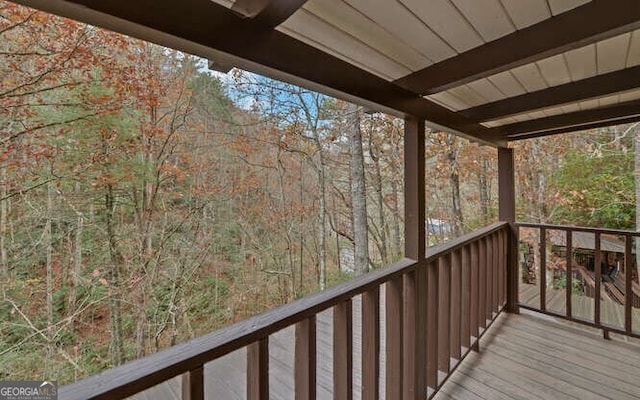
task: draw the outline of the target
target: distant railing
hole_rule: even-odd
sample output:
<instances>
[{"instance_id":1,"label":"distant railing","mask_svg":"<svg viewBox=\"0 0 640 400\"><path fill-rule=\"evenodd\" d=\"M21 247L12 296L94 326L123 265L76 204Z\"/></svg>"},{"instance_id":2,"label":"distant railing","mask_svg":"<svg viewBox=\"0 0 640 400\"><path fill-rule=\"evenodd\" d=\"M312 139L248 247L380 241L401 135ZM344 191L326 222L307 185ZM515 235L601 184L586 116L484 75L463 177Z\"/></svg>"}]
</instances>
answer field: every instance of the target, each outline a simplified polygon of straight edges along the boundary
<instances>
[{"instance_id":1,"label":"distant railing","mask_svg":"<svg viewBox=\"0 0 640 400\"><path fill-rule=\"evenodd\" d=\"M204 399L205 376L203 365L239 349L247 348L247 399L269 399L269 336L289 326L295 326L294 373L296 399L316 399L316 314L333 307L333 390L335 399L351 399L353 392L353 325L352 310L354 296L362 295L362 386L362 399L378 399L380 394L380 311L384 308L386 337L384 347L386 354L385 386L387 399L402 399L432 397L468 352L478 348L479 339L503 308L506 300L507 249L510 229L507 223L498 223L429 250L425 259L421 261L407 259L269 311L228 327L63 387L59 391L61 399L123 399L182 374L182 398L193 400ZM385 297L382 303L380 293L383 286Z\"/></svg>"},{"instance_id":2,"label":"distant railing","mask_svg":"<svg viewBox=\"0 0 640 400\"><path fill-rule=\"evenodd\" d=\"M531 286L520 280L520 307L602 329L606 338L613 332L634 337L640 337L640 286L633 280L635 251L634 240L640 240L640 232L608 229L526 223L517 223L521 245L531 240L531 234L523 235L523 229L529 229L538 233L532 236L537 237L536 268L535 296L529 296L528 301L523 301L522 296ZM563 304L550 310L551 299L560 292L548 284L548 270L549 250L563 253L560 270L564 270L565 281ZM616 266L611 271L603 270L607 263L603 253L613 253L614 257L623 256L623 260L617 259ZM585 259L584 253L590 258L588 265L578 265L577 252ZM573 284L574 278L585 286L576 293ZM550 232L557 232L554 237L550 238ZM607 244L603 247L603 234ZM576 310L576 302L581 307ZM606 312L608 318L602 318ZM519 263L523 268L522 259ZM574 235L579 239L574 241Z\"/></svg>"}]
</instances>

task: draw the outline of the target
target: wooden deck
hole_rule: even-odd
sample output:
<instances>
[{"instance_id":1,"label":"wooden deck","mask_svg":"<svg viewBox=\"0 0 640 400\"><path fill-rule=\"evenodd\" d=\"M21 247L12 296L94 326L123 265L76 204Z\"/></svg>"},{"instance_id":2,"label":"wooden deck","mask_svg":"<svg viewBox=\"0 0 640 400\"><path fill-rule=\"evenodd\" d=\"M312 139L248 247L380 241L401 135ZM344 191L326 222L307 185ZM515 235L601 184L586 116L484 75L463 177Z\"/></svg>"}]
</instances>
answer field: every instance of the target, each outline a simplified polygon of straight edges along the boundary
<instances>
[{"instance_id":1,"label":"wooden deck","mask_svg":"<svg viewBox=\"0 0 640 400\"><path fill-rule=\"evenodd\" d=\"M439 400L452 399L462 400L527 399L640 399L640 344L603 340L601 332L541 315L524 312L522 315L502 314L482 338L479 353L470 353L434 398ZM205 366L205 393L207 399L233 400L246 398L246 350L238 351ZM270 385L271 399L294 399L293 359L294 333L290 327L270 337ZM318 354L317 399L322 400L332 399L332 311L328 310L318 315L317 324ZM135 400L180 400L181 379L175 379L135 396ZM360 399L360 327L360 299L356 296L354 303L354 399ZM384 331L381 331L381 361L380 398L384 400Z\"/></svg>"},{"instance_id":2,"label":"wooden deck","mask_svg":"<svg viewBox=\"0 0 640 400\"><path fill-rule=\"evenodd\" d=\"M624 328L624 306L616 303L609 299L603 298L601 301L601 321L605 324L613 327L620 328ZM593 298L574 294L572 297L572 312L573 316L584 320L594 321L595 303ZM565 290L561 290L547 289L546 296L546 304L547 310L559 313L564 315L566 307ZM540 303L539 287L535 285L521 284L519 297L521 303L537 307L539 307ZM632 321L633 331L640 332L640 309L636 308L632 308Z\"/></svg>"},{"instance_id":3,"label":"wooden deck","mask_svg":"<svg viewBox=\"0 0 640 400\"><path fill-rule=\"evenodd\" d=\"M523 313L522 315L502 314L482 339L480 352L470 354L433 399L441 400L452 399L460 400L501 399L605 399L636 400L640 398L640 346L636 343L624 343L602 339L599 331L576 326L538 315Z\"/></svg>"},{"instance_id":4,"label":"wooden deck","mask_svg":"<svg viewBox=\"0 0 640 400\"><path fill-rule=\"evenodd\" d=\"M205 365L205 399L222 400L242 400L246 398L246 349L242 349L213 362ZM294 357L294 328L290 327L271 336L269 341L270 377L269 382L271 399L278 400L294 399L294 377L293 373ZM333 400L332 384L333 380L333 335L333 317L332 308L317 315L317 400ZM354 387L361 387L361 296L356 296L353 300L353 311L354 349L353 360L354 368L353 375ZM181 400L181 379L174 379L137 395L131 398L137 400ZM381 371L384 371L384 350L385 332L381 329ZM384 392L384 378L380 378L380 391ZM354 390L354 400L361 399L359 391ZM381 315L381 327L385 324L383 308ZM384 290L381 290L381 298L384 299Z\"/></svg>"}]
</instances>

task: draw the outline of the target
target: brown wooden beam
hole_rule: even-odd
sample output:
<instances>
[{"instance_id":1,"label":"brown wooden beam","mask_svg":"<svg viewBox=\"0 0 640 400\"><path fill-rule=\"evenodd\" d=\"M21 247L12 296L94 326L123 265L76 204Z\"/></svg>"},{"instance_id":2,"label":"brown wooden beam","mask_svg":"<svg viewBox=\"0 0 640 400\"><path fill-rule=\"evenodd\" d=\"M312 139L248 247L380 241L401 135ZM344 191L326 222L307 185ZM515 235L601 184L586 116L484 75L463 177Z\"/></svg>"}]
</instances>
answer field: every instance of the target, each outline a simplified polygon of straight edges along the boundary
<instances>
[{"instance_id":1,"label":"brown wooden beam","mask_svg":"<svg viewBox=\"0 0 640 400\"><path fill-rule=\"evenodd\" d=\"M245 17L253 19L254 22L266 29L273 29L285 21L305 4L307 0L237 0L230 8Z\"/></svg>"},{"instance_id":2,"label":"brown wooden beam","mask_svg":"<svg viewBox=\"0 0 640 400\"><path fill-rule=\"evenodd\" d=\"M512 141L529 139L553 135L586 130L633 123L640 121L640 115L635 115L635 116L613 120L602 121L583 125L568 127L537 132L534 133L518 134L507 136L506 140Z\"/></svg>"},{"instance_id":3,"label":"brown wooden beam","mask_svg":"<svg viewBox=\"0 0 640 400\"><path fill-rule=\"evenodd\" d=\"M427 329L427 296L426 245L425 216L425 125L423 119L407 117L405 121L404 147L405 151L405 256L418 262L417 270L404 276L403 328L402 326L403 341L402 394L404 399L423 399L427 390L426 377L426 342L423 337Z\"/></svg>"},{"instance_id":4,"label":"brown wooden beam","mask_svg":"<svg viewBox=\"0 0 640 400\"><path fill-rule=\"evenodd\" d=\"M473 49L410 74L395 81L400 86L420 94L433 94L511 69L624 33L640 28L640 3L636 0L595 0L586 4Z\"/></svg>"},{"instance_id":5,"label":"brown wooden beam","mask_svg":"<svg viewBox=\"0 0 640 400\"><path fill-rule=\"evenodd\" d=\"M385 358L385 398L390 399L401 399L403 394L403 379L404 375L403 366L403 338L404 334L403 329L404 314L403 309L403 294L404 288L402 275L399 277L389 281L385 285L385 330L386 334L385 345L386 360Z\"/></svg>"},{"instance_id":6,"label":"brown wooden beam","mask_svg":"<svg viewBox=\"0 0 640 400\"><path fill-rule=\"evenodd\" d=\"M294 360L295 364L294 373L295 398L301 400L316 400L316 394L317 390L316 383L316 370L317 366L316 347L316 317L313 316L295 324L295 345Z\"/></svg>"},{"instance_id":7,"label":"brown wooden beam","mask_svg":"<svg viewBox=\"0 0 640 400\"><path fill-rule=\"evenodd\" d=\"M489 103L461 111L462 114L473 120L482 121L494 120L520 113L575 102L586 100L638 88L640 87L640 66L630 68L573 82Z\"/></svg>"},{"instance_id":8,"label":"brown wooden beam","mask_svg":"<svg viewBox=\"0 0 640 400\"><path fill-rule=\"evenodd\" d=\"M211 51L230 59L226 61L245 69L312 88L347 100L371 104L386 112L419 117L440 128L462 134L488 144L497 144L489 138L487 127L449 110L379 77L276 30L265 30L262 25L210 0L155 0L108 0L17 0L16 2L137 37L211 59Z\"/></svg>"},{"instance_id":9,"label":"brown wooden beam","mask_svg":"<svg viewBox=\"0 0 640 400\"><path fill-rule=\"evenodd\" d=\"M380 320L380 295L379 286L363 293L362 296L362 326L361 349L361 384L360 388L362 400L378 400L380 397Z\"/></svg>"},{"instance_id":10,"label":"brown wooden beam","mask_svg":"<svg viewBox=\"0 0 640 400\"><path fill-rule=\"evenodd\" d=\"M204 381L204 365L197 368L182 375L182 396L181 400L205 400Z\"/></svg>"},{"instance_id":11,"label":"brown wooden beam","mask_svg":"<svg viewBox=\"0 0 640 400\"><path fill-rule=\"evenodd\" d=\"M353 318L352 301L349 299L334 306L333 312L333 391L335 400L353 400Z\"/></svg>"},{"instance_id":12,"label":"brown wooden beam","mask_svg":"<svg viewBox=\"0 0 640 400\"><path fill-rule=\"evenodd\" d=\"M419 262L423 261L426 255L425 248L426 237L425 226L425 127L423 120L416 118L406 117L405 122L404 140L405 152L404 156L405 186L405 256Z\"/></svg>"},{"instance_id":13,"label":"brown wooden beam","mask_svg":"<svg viewBox=\"0 0 640 400\"><path fill-rule=\"evenodd\" d=\"M247 400L267 400L269 397L269 338L265 337L247 347L247 364L246 383L247 391L246 396Z\"/></svg>"},{"instance_id":14,"label":"brown wooden beam","mask_svg":"<svg viewBox=\"0 0 640 400\"><path fill-rule=\"evenodd\" d=\"M512 148L506 148L500 147L498 153L499 220L503 222L508 222L509 226L507 252L507 259L506 284L507 293L506 312L519 313L518 300L518 259L517 255L518 243L518 229L515 225L516 216L515 199L515 184L514 153Z\"/></svg>"},{"instance_id":15,"label":"brown wooden beam","mask_svg":"<svg viewBox=\"0 0 640 400\"><path fill-rule=\"evenodd\" d=\"M614 125L616 120L640 115L640 100L634 100L615 105L593 109L584 110L565 114L519 122L492 128L496 135L503 135L510 137L521 134L533 133L557 130L564 128L572 128L575 130L579 130L581 126L597 122L610 122L609 125Z\"/></svg>"}]
</instances>

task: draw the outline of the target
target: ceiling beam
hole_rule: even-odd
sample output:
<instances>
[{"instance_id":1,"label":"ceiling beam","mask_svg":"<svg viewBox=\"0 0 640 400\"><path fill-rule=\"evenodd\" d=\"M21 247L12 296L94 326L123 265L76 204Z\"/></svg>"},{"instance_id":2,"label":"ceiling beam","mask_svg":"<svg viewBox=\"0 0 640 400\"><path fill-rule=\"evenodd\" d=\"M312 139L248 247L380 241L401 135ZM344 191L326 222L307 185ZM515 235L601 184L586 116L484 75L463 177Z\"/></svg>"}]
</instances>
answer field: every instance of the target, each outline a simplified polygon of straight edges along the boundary
<instances>
[{"instance_id":1,"label":"ceiling beam","mask_svg":"<svg viewBox=\"0 0 640 400\"><path fill-rule=\"evenodd\" d=\"M634 67L565 84L481 105L461 111L462 114L474 120L481 121L487 121L499 119L521 113L590 99L630 90L640 88L640 66Z\"/></svg>"},{"instance_id":2,"label":"ceiling beam","mask_svg":"<svg viewBox=\"0 0 640 400\"><path fill-rule=\"evenodd\" d=\"M237 12L243 16L252 19L256 24L261 26L266 29L273 29L284 22L305 4L307 0L237 0L230 9Z\"/></svg>"},{"instance_id":3,"label":"ceiling beam","mask_svg":"<svg viewBox=\"0 0 640 400\"><path fill-rule=\"evenodd\" d=\"M229 72L233 67L232 65L227 64L223 64L219 62L217 62L213 60L208 60L208 66L209 70L220 72L225 74Z\"/></svg>"},{"instance_id":4,"label":"ceiling beam","mask_svg":"<svg viewBox=\"0 0 640 400\"><path fill-rule=\"evenodd\" d=\"M394 82L400 86L419 94L433 94L558 54L640 28L640 0L594 0L586 4L495 40L410 74Z\"/></svg>"},{"instance_id":5,"label":"ceiling beam","mask_svg":"<svg viewBox=\"0 0 640 400\"><path fill-rule=\"evenodd\" d=\"M573 132L577 132L587 130L619 125L634 123L640 121L640 115L628 117L614 120L602 121L575 126L549 130L533 133L529 133L512 135L507 137L508 141L513 141L536 138L541 137Z\"/></svg>"},{"instance_id":6,"label":"ceiling beam","mask_svg":"<svg viewBox=\"0 0 640 400\"><path fill-rule=\"evenodd\" d=\"M375 108L425 119L428 125L454 132L481 142L494 145L504 143L486 139L489 129L379 77L276 30L264 30L260 24L210 0L113 0L109 1L97 0L18 0L16 2L161 44L214 60L210 53L211 49L227 59L222 64L230 63L245 69L312 88L348 100L376 106Z\"/></svg>"},{"instance_id":7,"label":"ceiling beam","mask_svg":"<svg viewBox=\"0 0 640 400\"><path fill-rule=\"evenodd\" d=\"M501 138L509 138L523 134L533 134L537 132L541 132L559 129L578 127L593 123L610 121L609 122L621 119L640 115L640 99L605 107L585 110L543 118L536 119L490 128L493 132L492 137Z\"/></svg>"}]
</instances>

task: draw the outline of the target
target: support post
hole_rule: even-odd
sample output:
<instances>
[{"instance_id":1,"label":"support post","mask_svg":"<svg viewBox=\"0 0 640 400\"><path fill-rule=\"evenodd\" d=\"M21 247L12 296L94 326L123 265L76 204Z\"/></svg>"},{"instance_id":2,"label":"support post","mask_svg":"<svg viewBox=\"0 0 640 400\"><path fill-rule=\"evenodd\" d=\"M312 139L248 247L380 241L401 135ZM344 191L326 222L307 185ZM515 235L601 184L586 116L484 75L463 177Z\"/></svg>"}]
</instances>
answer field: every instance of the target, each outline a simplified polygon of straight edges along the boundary
<instances>
[{"instance_id":1,"label":"support post","mask_svg":"<svg viewBox=\"0 0 640 400\"><path fill-rule=\"evenodd\" d=\"M404 176L405 184L405 256L422 263L425 258L425 163L425 127L424 120L408 116L405 120L404 154L405 168Z\"/></svg>"},{"instance_id":2,"label":"support post","mask_svg":"<svg viewBox=\"0 0 640 400\"><path fill-rule=\"evenodd\" d=\"M427 352L425 336L427 327L427 280L425 222L425 126L424 120L408 116L405 120L405 227L405 256L417 261L417 271L404 275L403 294L404 301L403 306L402 347L403 360L402 383L403 387L402 394L404 400L425 399L427 392L426 372Z\"/></svg>"},{"instance_id":3,"label":"support post","mask_svg":"<svg viewBox=\"0 0 640 400\"><path fill-rule=\"evenodd\" d=\"M509 223L509 230L507 252L507 296L506 311L512 313L519 313L518 300L518 272L517 259L518 233L515 224L515 189L514 160L513 149L509 148L499 147L498 152L499 198L499 220Z\"/></svg>"}]
</instances>

